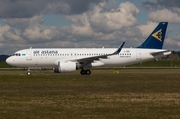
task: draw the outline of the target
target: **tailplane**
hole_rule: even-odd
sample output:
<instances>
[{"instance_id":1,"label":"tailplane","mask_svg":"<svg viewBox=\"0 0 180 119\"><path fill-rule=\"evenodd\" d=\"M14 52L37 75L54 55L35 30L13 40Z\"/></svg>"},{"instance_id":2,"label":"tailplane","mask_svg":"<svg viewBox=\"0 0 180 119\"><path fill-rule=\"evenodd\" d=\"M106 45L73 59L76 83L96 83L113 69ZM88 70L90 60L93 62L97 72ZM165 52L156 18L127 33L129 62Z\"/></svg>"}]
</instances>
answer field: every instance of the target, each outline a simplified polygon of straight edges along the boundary
<instances>
[{"instance_id":1,"label":"tailplane","mask_svg":"<svg viewBox=\"0 0 180 119\"><path fill-rule=\"evenodd\" d=\"M158 49L162 49L164 41L165 36L168 23L169 22L160 22L156 28L154 30L144 42L138 47L136 48L143 48Z\"/></svg>"}]
</instances>

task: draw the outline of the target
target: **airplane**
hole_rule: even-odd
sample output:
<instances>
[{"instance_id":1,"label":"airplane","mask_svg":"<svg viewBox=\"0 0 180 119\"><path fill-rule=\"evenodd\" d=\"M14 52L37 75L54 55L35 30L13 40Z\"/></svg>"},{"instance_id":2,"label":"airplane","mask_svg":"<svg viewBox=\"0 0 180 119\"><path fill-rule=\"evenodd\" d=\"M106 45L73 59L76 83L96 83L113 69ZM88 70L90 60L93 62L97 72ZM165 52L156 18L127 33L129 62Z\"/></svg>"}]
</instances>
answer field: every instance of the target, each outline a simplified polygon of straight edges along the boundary
<instances>
[{"instance_id":1,"label":"airplane","mask_svg":"<svg viewBox=\"0 0 180 119\"><path fill-rule=\"evenodd\" d=\"M117 48L62 48L33 48L20 50L14 53L14 55L10 56L6 61L8 64L19 67L26 67L28 68L27 75L31 75L31 71L30 68L33 67L52 67L55 73L72 72L78 70L76 69L81 69L80 74L83 75L90 75L91 73L90 67L94 67L107 66L107 67L112 66L123 66L143 62L154 59L164 57L171 54L171 50L162 49L165 37L168 22L160 22L157 26L145 41L139 46L135 48L123 48L125 42L124 42Z\"/></svg>"}]
</instances>

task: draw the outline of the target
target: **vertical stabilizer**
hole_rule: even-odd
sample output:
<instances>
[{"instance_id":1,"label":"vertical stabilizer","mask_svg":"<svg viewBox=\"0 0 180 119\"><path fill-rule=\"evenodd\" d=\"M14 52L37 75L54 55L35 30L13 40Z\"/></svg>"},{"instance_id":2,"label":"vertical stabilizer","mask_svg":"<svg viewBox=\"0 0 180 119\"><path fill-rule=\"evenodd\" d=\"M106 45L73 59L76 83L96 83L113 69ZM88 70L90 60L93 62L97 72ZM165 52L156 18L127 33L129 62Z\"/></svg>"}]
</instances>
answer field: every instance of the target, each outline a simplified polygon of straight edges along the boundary
<instances>
[{"instance_id":1,"label":"vertical stabilizer","mask_svg":"<svg viewBox=\"0 0 180 119\"><path fill-rule=\"evenodd\" d=\"M136 48L143 48L158 49L162 49L165 37L167 27L168 23L169 22L160 22L156 28L154 30L144 42L138 47Z\"/></svg>"}]
</instances>

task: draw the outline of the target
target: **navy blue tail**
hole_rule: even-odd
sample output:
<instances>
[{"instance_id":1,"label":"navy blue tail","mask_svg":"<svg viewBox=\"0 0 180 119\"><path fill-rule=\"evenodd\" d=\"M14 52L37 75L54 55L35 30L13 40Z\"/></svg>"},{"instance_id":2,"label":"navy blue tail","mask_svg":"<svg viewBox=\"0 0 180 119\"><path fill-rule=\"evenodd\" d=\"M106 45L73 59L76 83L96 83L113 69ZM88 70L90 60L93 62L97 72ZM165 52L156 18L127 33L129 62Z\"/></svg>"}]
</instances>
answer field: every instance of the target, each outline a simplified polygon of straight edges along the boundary
<instances>
[{"instance_id":1,"label":"navy blue tail","mask_svg":"<svg viewBox=\"0 0 180 119\"><path fill-rule=\"evenodd\" d=\"M165 36L168 23L169 22L160 22L156 28L155 29L143 43L138 47L136 48L143 48L158 49L162 49L164 41Z\"/></svg>"}]
</instances>

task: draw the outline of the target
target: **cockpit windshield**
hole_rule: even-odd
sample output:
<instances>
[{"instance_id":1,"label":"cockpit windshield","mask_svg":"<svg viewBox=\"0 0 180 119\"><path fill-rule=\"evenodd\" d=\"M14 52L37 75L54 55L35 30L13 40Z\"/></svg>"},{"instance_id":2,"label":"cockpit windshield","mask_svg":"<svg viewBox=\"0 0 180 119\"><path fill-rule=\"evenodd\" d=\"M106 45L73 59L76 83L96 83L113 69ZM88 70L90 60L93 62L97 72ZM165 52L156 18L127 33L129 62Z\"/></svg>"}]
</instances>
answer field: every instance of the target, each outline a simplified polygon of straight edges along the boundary
<instances>
[{"instance_id":1,"label":"cockpit windshield","mask_svg":"<svg viewBox=\"0 0 180 119\"><path fill-rule=\"evenodd\" d=\"M21 54L20 53L17 53L13 54L13 56L21 56Z\"/></svg>"}]
</instances>

